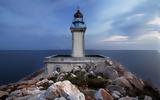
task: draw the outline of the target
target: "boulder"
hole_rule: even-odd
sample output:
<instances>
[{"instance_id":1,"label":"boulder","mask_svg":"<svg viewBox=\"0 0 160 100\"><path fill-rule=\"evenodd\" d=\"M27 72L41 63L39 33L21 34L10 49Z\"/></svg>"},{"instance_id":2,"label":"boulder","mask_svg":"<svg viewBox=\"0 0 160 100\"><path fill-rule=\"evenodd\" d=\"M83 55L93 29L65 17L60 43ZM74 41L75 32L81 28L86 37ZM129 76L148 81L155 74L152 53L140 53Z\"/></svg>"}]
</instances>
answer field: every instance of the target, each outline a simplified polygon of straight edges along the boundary
<instances>
[{"instance_id":1,"label":"boulder","mask_svg":"<svg viewBox=\"0 0 160 100\"><path fill-rule=\"evenodd\" d=\"M40 94L42 92L37 88L27 88L29 89L23 88L25 89L17 90L16 90L10 93L7 99L7 100L11 100L15 99L13 100L17 99L15 100L20 99L21 100L22 99L23 100L23 96L24 98L28 98L34 95Z\"/></svg>"},{"instance_id":2,"label":"boulder","mask_svg":"<svg viewBox=\"0 0 160 100\"><path fill-rule=\"evenodd\" d=\"M121 97L121 93L118 91L112 91L112 95L114 99L119 99Z\"/></svg>"},{"instance_id":3,"label":"boulder","mask_svg":"<svg viewBox=\"0 0 160 100\"><path fill-rule=\"evenodd\" d=\"M63 97L59 97L61 98L56 98L53 100L67 100Z\"/></svg>"},{"instance_id":4,"label":"boulder","mask_svg":"<svg viewBox=\"0 0 160 100\"><path fill-rule=\"evenodd\" d=\"M95 96L96 90L91 89L87 89L83 91L84 95L85 95L85 99L88 100L94 100L95 98Z\"/></svg>"},{"instance_id":5,"label":"boulder","mask_svg":"<svg viewBox=\"0 0 160 100\"><path fill-rule=\"evenodd\" d=\"M114 100L112 96L105 90L104 89L100 89L96 92L95 97L95 99L98 100Z\"/></svg>"},{"instance_id":6,"label":"boulder","mask_svg":"<svg viewBox=\"0 0 160 100\"><path fill-rule=\"evenodd\" d=\"M44 97L43 98L49 99L53 99L61 97L63 97L67 99L74 100L85 100L85 98L84 94L79 91L76 86L71 83L71 82L67 80L65 81L60 81L55 83L48 88L44 94Z\"/></svg>"},{"instance_id":7,"label":"boulder","mask_svg":"<svg viewBox=\"0 0 160 100\"><path fill-rule=\"evenodd\" d=\"M59 75L59 72L57 71L53 71L53 75L54 77Z\"/></svg>"},{"instance_id":8,"label":"boulder","mask_svg":"<svg viewBox=\"0 0 160 100\"><path fill-rule=\"evenodd\" d=\"M81 70L80 67L76 66L77 67L74 67L72 71L73 71L73 73L79 72Z\"/></svg>"},{"instance_id":9,"label":"boulder","mask_svg":"<svg viewBox=\"0 0 160 100\"><path fill-rule=\"evenodd\" d=\"M42 80L37 82L36 85L39 86L43 85L44 84L49 82L49 80L48 79L44 79Z\"/></svg>"},{"instance_id":10,"label":"boulder","mask_svg":"<svg viewBox=\"0 0 160 100\"><path fill-rule=\"evenodd\" d=\"M122 77L124 76L120 77L114 80L114 81L111 83L122 87L126 87L132 89L133 89L133 88L130 83L131 82L127 82L129 81L124 77Z\"/></svg>"},{"instance_id":11,"label":"boulder","mask_svg":"<svg viewBox=\"0 0 160 100\"><path fill-rule=\"evenodd\" d=\"M107 59L105 62L106 65L111 66L113 65L113 62L111 60Z\"/></svg>"},{"instance_id":12,"label":"boulder","mask_svg":"<svg viewBox=\"0 0 160 100\"><path fill-rule=\"evenodd\" d=\"M86 73L86 69L84 68L82 68L81 71L82 72Z\"/></svg>"},{"instance_id":13,"label":"boulder","mask_svg":"<svg viewBox=\"0 0 160 100\"><path fill-rule=\"evenodd\" d=\"M65 73L61 73L61 75L60 73L56 80L57 81L63 81L65 78L66 74Z\"/></svg>"},{"instance_id":14,"label":"boulder","mask_svg":"<svg viewBox=\"0 0 160 100\"><path fill-rule=\"evenodd\" d=\"M49 84L52 84L55 83L51 80L48 81Z\"/></svg>"},{"instance_id":15,"label":"boulder","mask_svg":"<svg viewBox=\"0 0 160 100\"><path fill-rule=\"evenodd\" d=\"M32 80L22 81L18 82L17 85L32 85L36 83L38 81L33 79Z\"/></svg>"},{"instance_id":16,"label":"boulder","mask_svg":"<svg viewBox=\"0 0 160 100\"><path fill-rule=\"evenodd\" d=\"M125 96L127 97L123 97L118 100L138 100L138 97L133 97Z\"/></svg>"},{"instance_id":17,"label":"boulder","mask_svg":"<svg viewBox=\"0 0 160 100\"><path fill-rule=\"evenodd\" d=\"M143 90L144 84L144 82L140 79L139 79L134 75L130 72L125 72L124 74L124 78L126 78L130 83L131 84L135 87L140 90Z\"/></svg>"},{"instance_id":18,"label":"boulder","mask_svg":"<svg viewBox=\"0 0 160 100\"><path fill-rule=\"evenodd\" d=\"M118 74L118 72L112 67L103 66L100 66L96 67L96 69L94 71L96 74L101 73L103 74L103 77L108 78L112 80L113 80L119 77Z\"/></svg>"},{"instance_id":19,"label":"boulder","mask_svg":"<svg viewBox=\"0 0 160 100\"><path fill-rule=\"evenodd\" d=\"M9 95L9 93L5 91L0 91L0 100L5 98L5 97Z\"/></svg>"},{"instance_id":20,"label":"boulder","mask_svg":"<svg viewBox=\"0 0 160 100\"><path fill-rule=\"evenodd\" d=\"M144 100L152 100L152 97L148 96L145 96Z\"/></svg>"},{"instance_id":21,"label":"boulder","mask_svg":"<svg viewBox=\"0 0 160 100\"><path fill-rule=\"evenodd\" d=\"M111 92L116 91L120 92L122 95L126 94L126 92L124 88L120 86L116 85L109 85L105 88Z\"/></svg>"},{"instance_id":22,"label":"boulder","mask_svg":"<svg viewBox=\"0 0 160 100\"><path fill-rule=\"evenodd\" d=\"M2 85L0 86L0 90L4 91L3 90L5 91L7 89L8 85Z\"/></svg>"}]
</instances>

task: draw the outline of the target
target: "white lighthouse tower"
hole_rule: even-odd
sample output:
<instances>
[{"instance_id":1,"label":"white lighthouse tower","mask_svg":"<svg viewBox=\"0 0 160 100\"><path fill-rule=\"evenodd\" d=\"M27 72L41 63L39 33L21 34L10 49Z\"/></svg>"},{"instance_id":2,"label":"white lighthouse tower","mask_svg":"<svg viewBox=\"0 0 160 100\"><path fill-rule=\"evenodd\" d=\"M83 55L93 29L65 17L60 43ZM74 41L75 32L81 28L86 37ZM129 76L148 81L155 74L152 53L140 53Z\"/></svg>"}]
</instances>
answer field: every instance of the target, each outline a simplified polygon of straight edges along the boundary
<instances>
[{"instance_id":1,"label":"white lighthouse tower","mask_svg":"<svg viewBox=\"0 0 160 100\"><path fill-rule=\"evenodd\" d=\"M84 47L84 37L86 29L86 26L83 20L83 16L79 9L78 9L76 13L74 15L74 19L70 28L70 29L72 33L72 57L83 57L85 56Z\"/></svg>"}]
</instances>

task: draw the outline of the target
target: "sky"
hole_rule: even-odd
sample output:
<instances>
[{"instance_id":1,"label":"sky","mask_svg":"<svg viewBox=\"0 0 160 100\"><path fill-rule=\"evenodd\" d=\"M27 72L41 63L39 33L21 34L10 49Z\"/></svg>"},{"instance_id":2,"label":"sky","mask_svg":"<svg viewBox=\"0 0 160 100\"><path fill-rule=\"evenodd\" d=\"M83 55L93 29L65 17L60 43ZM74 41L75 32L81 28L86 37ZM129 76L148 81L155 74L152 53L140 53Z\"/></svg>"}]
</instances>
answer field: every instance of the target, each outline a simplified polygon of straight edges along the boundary
<instances>
[{"instance_id":1,"label":"sky","mask_svg":"<svg viewBox=\"0 0 160 100\"><path fill-rule=\"evenodd\" d=\"M37 50L60 49L71 49L72 44L71 37L70 26L72 22L73 16L77 9L79 7L84 16L85 21L87 28L85 35L85 49L102 50L160 50L160 0L0 0L0 50Z\"/></svg>"}]
</instances>

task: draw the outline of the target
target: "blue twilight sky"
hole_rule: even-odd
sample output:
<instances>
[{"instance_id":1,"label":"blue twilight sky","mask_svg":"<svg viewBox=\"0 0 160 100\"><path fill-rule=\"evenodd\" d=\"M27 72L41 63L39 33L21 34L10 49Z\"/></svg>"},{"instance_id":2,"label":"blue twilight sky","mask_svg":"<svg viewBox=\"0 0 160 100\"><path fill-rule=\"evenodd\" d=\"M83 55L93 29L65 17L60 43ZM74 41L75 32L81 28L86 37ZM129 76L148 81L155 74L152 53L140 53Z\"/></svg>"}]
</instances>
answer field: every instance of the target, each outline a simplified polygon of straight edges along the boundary
<instances>
[{"instance_id":1,"label":"blue twilight sky","mask_svg":"<svg viewBox=\"0 0 160 100\"><path fill-rule=\"evenodd\" d=\"M69 28L73 19L73 15L75 12L78 6L80 6L80 9L84 16L87 27L87 30L85 34L85 44L87 49L149 49L160 50L160 0L0 0L0 49L7 49L11 50L24 49L71 49L71 34Z\"/></svg>"}]
</instances>

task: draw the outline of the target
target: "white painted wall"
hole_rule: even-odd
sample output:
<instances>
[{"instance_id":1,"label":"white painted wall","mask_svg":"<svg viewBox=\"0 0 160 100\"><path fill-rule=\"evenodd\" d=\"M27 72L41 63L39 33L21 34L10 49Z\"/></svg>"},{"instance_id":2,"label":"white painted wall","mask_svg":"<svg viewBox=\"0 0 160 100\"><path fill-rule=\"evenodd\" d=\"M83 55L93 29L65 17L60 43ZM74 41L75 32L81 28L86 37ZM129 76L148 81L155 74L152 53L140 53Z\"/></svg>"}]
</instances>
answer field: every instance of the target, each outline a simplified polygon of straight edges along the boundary
<instances>
[{"instance_id":1,"label":"white painted wall","mask_svg":"<svg viewBox=\"0 0 160 100\"><path fill-rule=\"evenodd\" d=\"M85 53L84 52L84 32L73 32L72 35L72 57L84 57Z\"/></svg>"}]
</instances>

